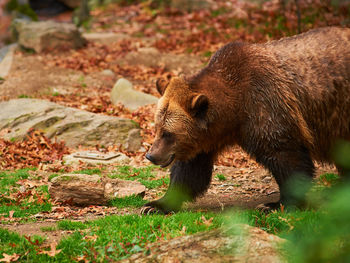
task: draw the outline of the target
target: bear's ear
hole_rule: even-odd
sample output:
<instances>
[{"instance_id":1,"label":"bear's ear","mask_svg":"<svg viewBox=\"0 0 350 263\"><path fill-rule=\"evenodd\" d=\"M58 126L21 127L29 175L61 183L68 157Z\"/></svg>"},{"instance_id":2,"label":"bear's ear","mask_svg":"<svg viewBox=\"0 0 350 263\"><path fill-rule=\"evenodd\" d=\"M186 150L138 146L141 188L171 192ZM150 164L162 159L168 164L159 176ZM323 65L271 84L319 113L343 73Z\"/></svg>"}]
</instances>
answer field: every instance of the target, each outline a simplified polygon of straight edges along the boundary
<instances>
[{"instance_id":1,"label":"bear's ear","mask_svg":"<svg viewBox=\"0 0 350 263\"><path fill-rule=\"evenodd\" d=\"M163 96L164 93L169 83L170 82L164 79L161 78L157 80L156 83L156 87L160 95Z\"/></svg>"},{"instance_id":2,"label":"bear's ear","mask_svg":"<svg viewBox=\"0 0 350 263\"><path fill-rule=\"evenodd\" d=\"M199 94L194 96L191 101L190 110L191 115L195 117L204 117L206 113L208 108L209 102L208 98L204 95L203 94Z\"/></svg>"}]
</instances>

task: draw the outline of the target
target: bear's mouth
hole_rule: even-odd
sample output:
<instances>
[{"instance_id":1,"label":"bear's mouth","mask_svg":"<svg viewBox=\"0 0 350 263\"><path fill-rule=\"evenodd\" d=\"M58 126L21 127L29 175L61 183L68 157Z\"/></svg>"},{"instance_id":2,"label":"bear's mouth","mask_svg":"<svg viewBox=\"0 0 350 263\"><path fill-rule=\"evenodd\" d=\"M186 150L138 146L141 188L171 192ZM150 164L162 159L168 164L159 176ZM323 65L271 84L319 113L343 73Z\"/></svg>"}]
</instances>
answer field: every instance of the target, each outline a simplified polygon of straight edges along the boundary
<instances>
[{"instance_id":1,"label":"bear's mouth","mask_svg":"<svg viewBox=\"0 0 350 263\"><path fill-rule=\"evenodd\" d=\"M162 169L163 168L164 168L168 166L173 162L175 158L175 154L172 154L165 164L160 165Z\"/></svg>"}]
</instances>

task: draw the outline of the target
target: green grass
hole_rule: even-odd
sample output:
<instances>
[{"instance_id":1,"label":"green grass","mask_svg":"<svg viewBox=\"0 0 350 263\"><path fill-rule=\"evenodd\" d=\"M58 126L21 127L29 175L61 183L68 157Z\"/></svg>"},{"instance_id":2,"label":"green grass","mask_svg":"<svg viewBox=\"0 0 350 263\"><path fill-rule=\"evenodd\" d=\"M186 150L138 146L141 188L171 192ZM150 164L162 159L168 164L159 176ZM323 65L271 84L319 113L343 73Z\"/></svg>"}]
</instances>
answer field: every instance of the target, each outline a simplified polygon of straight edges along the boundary
<instances>
[{"instance_id":1,"label":"green grass","mask_svg":"<svg viewBox=\"0 0 350 263\"><path fill-rule=\"evenodd\" d=\"M216 177L219 181L225 181L226 179L225 175L223 174L217 174Z\"/></svg>"},{"instance_id":2,"label":"green grass","mask_svg":"<svg viewBox=\"0 0 350 263\"><path fill-rule=\"evenodd\" d=\"M43 232L52 232L57 230L58 229L54 226L45 226L47 227L42 227L39 229Z\"/></svg>"},{"instance_id":3,"label":"green grass","mask_svg":"<svg viewBox=\"0 0 350 263\"><path fill-rule=\"evenodd\" d=\"M50 181L54 178L60 176L60 174L54 173L56 174L51 174L48 179Z\"/></svg>"},{"instance_id":4,"label":"green grass","mask_svg":"<svg viewBox=\"0 0 350 263\"><path fill-rule=\"evenodd\" d=\"M114 206L119 208L132 207L140 207L144 205L144 204L148 202L145 200L143 200L143 198L139 196L132 195L124 198L116 198L108 202L109 206Z\"/></svg>"},{"instance_id":5,"label":"green grass","mask_svg":"<svg viewBox=\"0 0 350 263\"><path fill-rule=\"evenodd\" d=\"M86 169L75 171L72 173L79 174L85 174L90 175L97 174L101 174L102 170L101 172L101 169L94 168L96 169Z\"/></svg>"},{"instance_id":6,"label":"green grass","mask_svg":"<svg viewBox=\"0 0 350 263\"><path fill-rule=\"evenodd\" d=\"M80 230L85 229L88 227L83 222L77 221L64 220L59 222L58 223L58 229L63 230Z\"/></svg>"},{"instance_id":7,"label":"green grass","mask_svg":"<svg viewBox=\"0 0 350 263\"><path fill-rule=\"evenodd\" d=\"M39 247L40 246L15 233L0 228L0 254L5 253L11 255L15 253L20 255L19 261L34 262L69 262L76 261L78 257L85 257L88 262L99 262L116 261L128 257L132 254L141 251L147 253L149 244L157 241L187 234L191 234L219 227L222 223L222 219L219 215L202 213L183 212L166 217L162 215L141 216L137 215L115 216L109 216L94 221L82 222L75 222L66 220L58 223L58 228L64 230L71 230L75 232L62 240L56 248L62 251L55 256L50 258L48 255L38 253ZM208 226L203 221L203 216L207 220L213 218L212 223Z\"/></svg>"},{"instance_id":8,"label":"green grass","mask_svg":"<svg viewBox=\"0 0 350 263\"><path fill-rule=\"evenodd\" d=\"M21 169L14 172L0 172L0 193L3 194L9 194L10 192L11 187L17 186L16 182L22 179L27 179L29 176L28 169Z\"/></svg>"},{"instance_id":9,"label":"green grass","mask_svg":"<svg viewBox=\"0 0 350 263\"><path fill-rule=\"evenodd\" d=\"M0 215L5 217L9 217L10 213L13 213L13 217L21 218L26 219L31 215L44 211L51 211L51 204L47 201L48 197L48 186L41 186L36 189L36 194L32 194L32 190L27 190L23 193L19 191L19 185L16 183L20 180L24 179L28 179L30 175L29 175L28 171L33 169L22 169L12 172L0 172Z\"/></svg>"},{"instance_id":10,"label":"green grass","mask_svg":"<svg viewBox=\"0 0 350 263\"><path fill-rule=\"evenodd\" d=\"M231 220L236 223L244 223L248 224L252 226L258 227L267 232L273 234L282 236L291 231L295 228L301 225L306 224L311 227L316 226L320 216L316 211L308 210L280 211L275 211L271 213L266 214L263 212L256 210L243 210L241 211L234 211L232 214Z\"/></svg>"},{"instance_id":11,"label":"green grass","mask_svg":"<svg viewBox=\"0 0 350 263\"><path fill-rule=\"evenodd\" d=\"M59 230L70 231L70 235L61 240L57 247L61 251L53 257L39 252L44 249L40 246L44 241L44 237L36 236L29 239L0 228L0 258L4 252L9 255L16 253L20 255L19 261L34 262L73 262L82 257L91 262L98 262L117 261L127 257L136 252L148 253L148 248L151 243L187 234L191 234L219 227L225 221L227 225L243 223L258 227L268 232L290 240L289 245L284 247L285 251L294 255L290 262L346 262L350 257L350 208L348 204L350 199L350 187L339 183L339 177L334 174L323 174L313 185L309 197L313 204L317 204L318 209L298 210L283 209L266 214L256 210L247 210L231 211L224 215L209 213L181 212L170 216L159 215L139 216L141 215L107 216L98 220L85 222L64 220L57 223L57 227L44 227L40 229L44 232ZM13 172L0 172L0 215L8 217L11 210L14 217L27 218L31 215L39 212L51 210L51 205L45 198L43 204L35 197L29 202L30 195L15 199L11 198L19 191L18 180L31 178L27 168ZM156 179L154 166L135 168L128 166L122 166L109 177L130 180L136 180L144 184L148 188L157 188L169 184L169 177ZM108 205L120 208L139 208L147 202L138 196L112 199ZM43 197L48 196L48 186L44 185L36 188L36 192ZM94 174L102 174L101 169L85 169L75 173ZM223 174L216 174L218 180L227 180ZM51 174L51 179L58 174ZM207 223L213 218L212 223Z\"/></svg>"},{"instance_id":12,"label":"green grass","mask_svg":"<svg viewBox=\"0 0 350 263\"><path fill-rule=\"evenodd\" d=\"M110 178L118 178L126 180L138 181L149 189L157 188L158 187L165 186L169 185L170 180L168 176L164 178L156 179L155 178L154 170L156 169L156 166L150 166L138 168L133 168L130 166L120 166L117 171L109 175Z\"/></svg>"},{"instance_id":13,"label":"green grass","mask_svg":"<svg viewBox=\"0 0 350 263\"><path fill-rule=\"evenodd\" d=\"M22 94L17 97L19 98L29 98L31 97L25 94Z\"/></svg>"},{"instance_id":14,"label":"green grass","mask_svg":"<svg viewBox=\"0 0 350 263\"><path fill-rule=\"evenodd\" d=\"M169 185L170 181L170 178L168 177L166 178L159 179L153 180L149 180L139 179L138 181L142 184L149 189L152 189L157 188L162 186L166 186Z\"/></svg>"}]
</instances>

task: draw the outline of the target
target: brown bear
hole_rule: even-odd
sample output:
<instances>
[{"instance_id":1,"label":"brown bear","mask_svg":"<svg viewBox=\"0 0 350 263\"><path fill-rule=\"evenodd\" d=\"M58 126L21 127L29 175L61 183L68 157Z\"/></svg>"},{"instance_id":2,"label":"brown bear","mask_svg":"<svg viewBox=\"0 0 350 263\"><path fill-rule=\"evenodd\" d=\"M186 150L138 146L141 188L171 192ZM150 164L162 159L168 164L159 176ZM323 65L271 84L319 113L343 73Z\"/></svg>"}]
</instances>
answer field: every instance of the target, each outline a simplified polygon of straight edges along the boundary
<instances>
[{"instance_id":1,"label":"brown bear","mask_svg":"<svg viewBox=\"0 0 350 263\"><path fill-rule=\"evenodd\" d=\"M153 163L163 166L173 164L170 171L170 186L165 196L144 206L141 213L160 212L166 213L179 210L183 202L193 200L206 191L210 183L214 161L220 152L228 146L236 144L241 147L272 173L280 188L280 202L265 204L270 209L278 208L280 204L300 206L303 202L303 195L314 174L313 160L331 163L330 150L338 139L350 140L350 28L329 27L312 30L306 33L262 44L230 43L224 46L215 53L206 67L193 76L186 78L175 77L168 83L164 80L157 81L157 88L161 96L156 113L156 138L146 157ZM293 187L289 186L294 181Z\"/></svg>"}]
</instances>

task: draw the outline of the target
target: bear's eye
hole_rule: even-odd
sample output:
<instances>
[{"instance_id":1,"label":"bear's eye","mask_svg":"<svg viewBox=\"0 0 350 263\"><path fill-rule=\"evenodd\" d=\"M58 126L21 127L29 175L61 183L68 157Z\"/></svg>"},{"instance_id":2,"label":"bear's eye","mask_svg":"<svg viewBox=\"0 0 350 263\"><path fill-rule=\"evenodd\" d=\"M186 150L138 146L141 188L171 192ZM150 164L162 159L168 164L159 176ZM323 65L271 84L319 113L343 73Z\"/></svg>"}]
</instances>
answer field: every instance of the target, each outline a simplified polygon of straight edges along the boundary
<instances>
[{"instance_id":1,"label":"bear's eye","mask_svg":"<svg viewBox=\"0 0 350 263\"><path fill-rule=\"evenodd\" d=\"M173 134L167 131L163 131L162 136L164 138L168 138L172 137Z\"/></svg>"}]
</instances>

